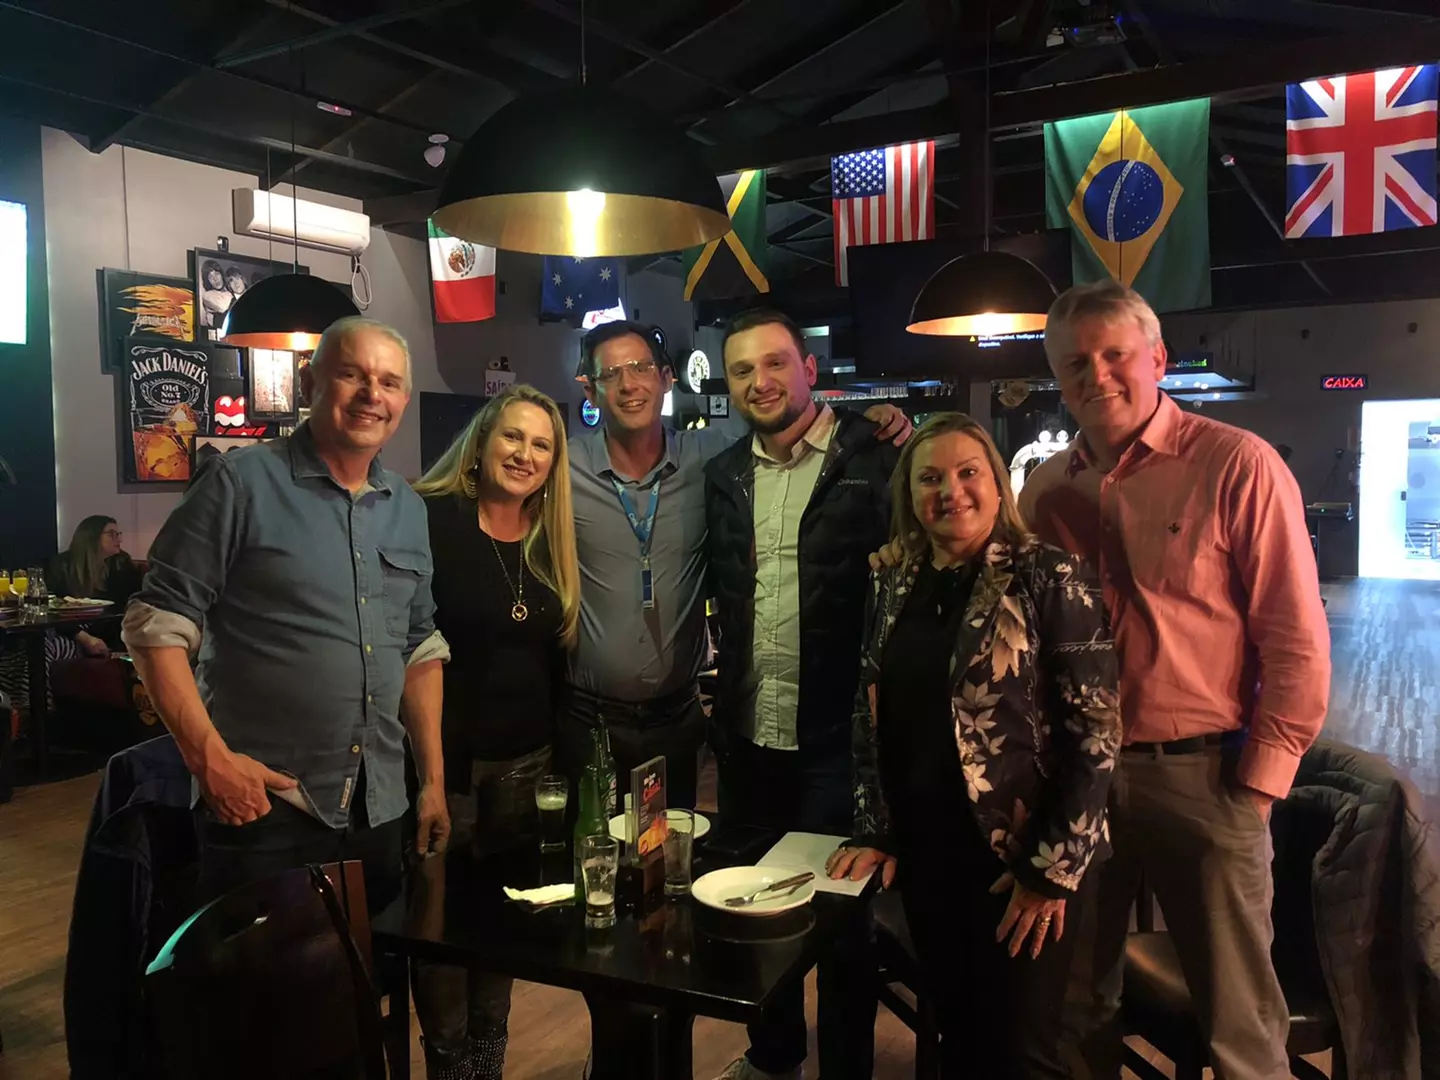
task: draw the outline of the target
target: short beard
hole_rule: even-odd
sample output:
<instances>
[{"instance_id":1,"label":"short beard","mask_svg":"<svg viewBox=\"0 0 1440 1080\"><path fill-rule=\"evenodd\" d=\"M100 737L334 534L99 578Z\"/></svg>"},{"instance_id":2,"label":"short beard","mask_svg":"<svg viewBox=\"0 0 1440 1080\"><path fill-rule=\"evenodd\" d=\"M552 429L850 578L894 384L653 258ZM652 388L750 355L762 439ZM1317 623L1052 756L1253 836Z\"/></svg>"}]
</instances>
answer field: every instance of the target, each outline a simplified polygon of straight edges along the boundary
<instances>
[{"instance_id":1,"label":"short beard","mask_svg":"<svg viewBox=\"0 0 1440 1080\"><path fill-rule=\"evenodd\" d=\"M763 422L750 417L750 424L753 430L760 434L777 434L786 430L802 417L809 406L809 401L798 403L791 401L783 412L775 419Z\"/></svg>"}]
</instances>

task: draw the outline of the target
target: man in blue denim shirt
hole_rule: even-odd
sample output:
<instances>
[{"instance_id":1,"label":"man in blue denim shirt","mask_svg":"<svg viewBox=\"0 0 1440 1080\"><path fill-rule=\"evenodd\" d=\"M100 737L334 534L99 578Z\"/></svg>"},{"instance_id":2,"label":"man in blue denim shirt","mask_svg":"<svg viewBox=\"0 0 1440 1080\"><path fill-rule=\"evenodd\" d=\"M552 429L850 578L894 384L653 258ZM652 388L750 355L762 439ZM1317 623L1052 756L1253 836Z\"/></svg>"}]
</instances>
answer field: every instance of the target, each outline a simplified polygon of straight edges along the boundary
<instances>
[{"instance_id":1,"label":"man in blue denim shirt","mask_svg":"<svg viewBox=\"0 0 1440 1080\"><path fill-rule=\"evenodd\" d=\"M294 435L215 458L202 470L153 543L145 583L128 608L123 632L137 668L198 785L202 890L211 896L305 863L356 857L365 863L370 902L379 905L395 894L401 871L401 818L407 807L402 746L408 729L420 778L418 849L442 852L448 835L440 744L441 670L449 650L435 630L426 510L402 478L380 466L377 456L398 425L410 396L409 351L395 330L358 317L340 321L326 332L304 377L312 417Z\"/></svg>"}]
</instances>

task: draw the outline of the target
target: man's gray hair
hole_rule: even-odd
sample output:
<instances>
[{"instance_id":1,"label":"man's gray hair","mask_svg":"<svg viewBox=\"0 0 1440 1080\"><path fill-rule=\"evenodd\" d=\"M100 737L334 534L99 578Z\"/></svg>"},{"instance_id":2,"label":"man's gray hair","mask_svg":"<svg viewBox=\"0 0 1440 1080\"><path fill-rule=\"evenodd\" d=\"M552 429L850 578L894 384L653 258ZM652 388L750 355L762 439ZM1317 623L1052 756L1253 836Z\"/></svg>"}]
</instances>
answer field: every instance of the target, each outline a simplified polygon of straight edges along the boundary
<instances>
[{"instance_id":1,"label":"man's gray hair","mask_svg":"<svg viewBox=\"0 0 1440 1080\"><path fill-rule=\"evenodd\" d=\"M1073 324L1083 319L1097 317L1107 321L1129 317L1134 318L1151 345L1159 345L1162 341L1160 321L1149 303L1136 291L1112 279L1105 279L1094 283L1073 286L1058 297L1049 309L1045 333L1045 347L1048 358L1054 359L1055 349L1063 347L1060 336L1066 335Z\"/></svg>"},{"instance_id":2,"label":"man's gray hair","mask_svg":"<svg viewBox=\"0 0 1440 1080\"><path fill-rule=\"evenodd\" d=\"M380 321L357 315L339 319L325 330L312 356L311 365L316 371L320 370L329 351L342 341L364 332L374 332L384 335L399 347L405 359L405 387L408 393L412 384L410 349L408 343L398 330Z\"/></svg>"}]
</instances>

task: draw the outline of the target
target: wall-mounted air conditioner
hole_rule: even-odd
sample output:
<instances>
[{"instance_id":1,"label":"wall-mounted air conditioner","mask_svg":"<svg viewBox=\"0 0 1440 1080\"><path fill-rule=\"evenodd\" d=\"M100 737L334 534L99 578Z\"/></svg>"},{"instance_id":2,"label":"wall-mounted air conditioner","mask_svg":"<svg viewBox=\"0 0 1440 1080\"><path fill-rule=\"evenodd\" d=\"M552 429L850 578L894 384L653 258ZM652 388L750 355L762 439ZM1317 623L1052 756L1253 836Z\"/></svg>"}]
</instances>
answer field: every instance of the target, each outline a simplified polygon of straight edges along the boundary
<instances>
[{"instance_id":1,"label":"wall-mounted air conditioner","mask_svg":"<svg viewBox=\"0 0 1440 1080\"><path fill-rule=\"evenodd\" d=\"M301 246L353 255L364 253L370 241L370 219L365 214L269 192L241 188L232 191L234 229L239 234L286 242L297 240Z\"/></svg>"}]
</instances>

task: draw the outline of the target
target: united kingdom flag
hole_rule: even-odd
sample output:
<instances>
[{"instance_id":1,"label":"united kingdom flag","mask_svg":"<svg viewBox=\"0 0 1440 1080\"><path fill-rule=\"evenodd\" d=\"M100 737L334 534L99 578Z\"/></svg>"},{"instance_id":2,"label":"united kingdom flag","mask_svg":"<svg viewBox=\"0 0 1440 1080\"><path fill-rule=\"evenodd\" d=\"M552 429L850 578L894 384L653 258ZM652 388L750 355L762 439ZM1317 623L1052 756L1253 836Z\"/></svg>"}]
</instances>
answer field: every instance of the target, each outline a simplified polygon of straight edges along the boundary
<instances>
[{"instance_id":1,"label":"united kingdom flag","mask_svg":"<svg viewBox=\"0 0 1440 1080\"><path fill-rule=\"evenodd\" d=\"M1287 238L1365 234L1437 224L1437 65L1431 64L1307 81L1287 88Z\"/></svg>"}]
</instances>

